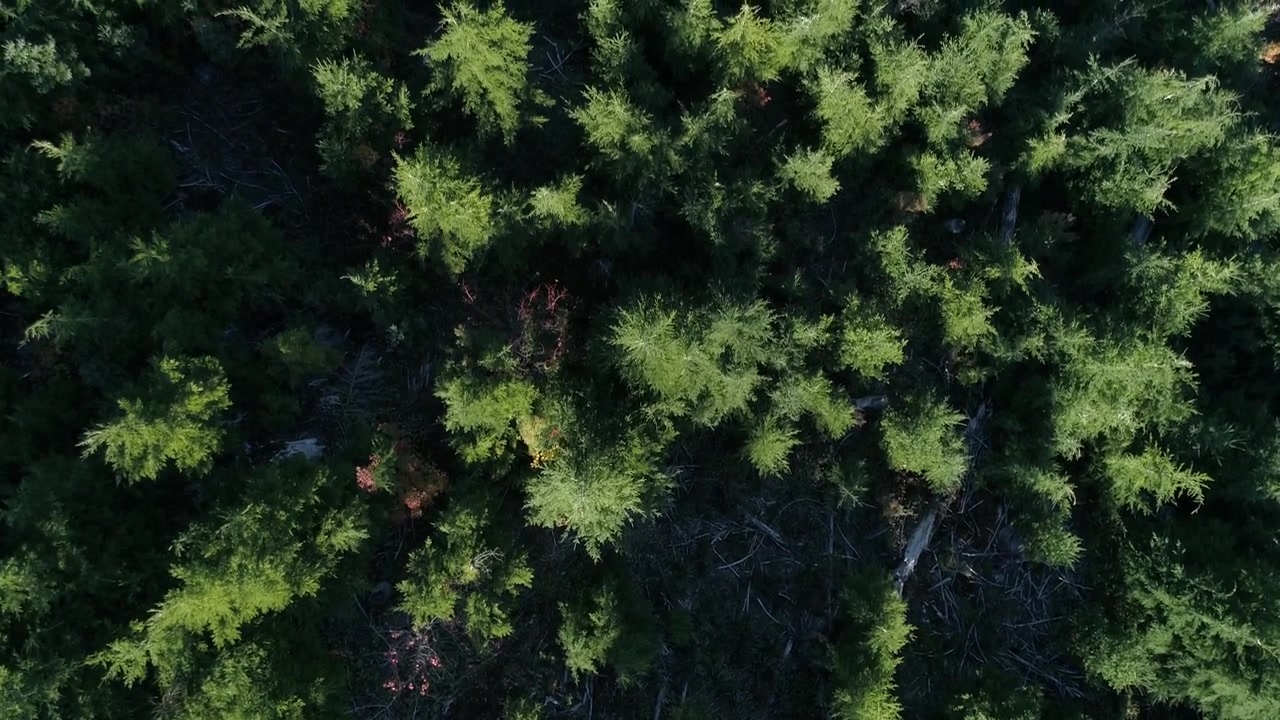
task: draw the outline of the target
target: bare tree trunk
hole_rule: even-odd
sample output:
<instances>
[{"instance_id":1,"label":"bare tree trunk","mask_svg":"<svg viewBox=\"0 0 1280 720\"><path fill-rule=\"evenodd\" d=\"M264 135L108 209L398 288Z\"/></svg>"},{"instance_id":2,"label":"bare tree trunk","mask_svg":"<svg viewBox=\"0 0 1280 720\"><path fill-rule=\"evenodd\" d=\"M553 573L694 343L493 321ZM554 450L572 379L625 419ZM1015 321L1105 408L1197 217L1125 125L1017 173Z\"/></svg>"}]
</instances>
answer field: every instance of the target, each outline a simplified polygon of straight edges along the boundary
<instances>
[{"instance_id":1,"label":"bare tree trunk","mask_svg":"<svg viewBox=\"0 0 1280 720\"><path fill-rule=\"evenodd\" d=\"M888 395L873 395L856 398L854 401L855 407L861 412L865 412L871 410L881 410L887 407L889 403Z\"/></svg>"},{"instance_id":2,"label":"bare tree trunk","mask_svg":"<svg viewBox=\"0 0 1280 720\"><path fill-rule=\"evenodd\" d=\"M1153 229L1153 223L1152 219L1146 216L1139 216L1133 223L1131 227L1129 236L1131 241L1135 246L1142 247L1146 243Z\"/></svg>"},{"instance_id":3,"label":"bare tree trunk","mask_svg":"<svg viewBox=\"0 0 1280 720\"><path fill-rule=\"evenodd\" d=\"M1012 244L1014 233L1016 226L1022 188L1021 183L1016 183L1007 191L1002 215L1001 238L1006 245Z\"/></svg>"}]
</instances>

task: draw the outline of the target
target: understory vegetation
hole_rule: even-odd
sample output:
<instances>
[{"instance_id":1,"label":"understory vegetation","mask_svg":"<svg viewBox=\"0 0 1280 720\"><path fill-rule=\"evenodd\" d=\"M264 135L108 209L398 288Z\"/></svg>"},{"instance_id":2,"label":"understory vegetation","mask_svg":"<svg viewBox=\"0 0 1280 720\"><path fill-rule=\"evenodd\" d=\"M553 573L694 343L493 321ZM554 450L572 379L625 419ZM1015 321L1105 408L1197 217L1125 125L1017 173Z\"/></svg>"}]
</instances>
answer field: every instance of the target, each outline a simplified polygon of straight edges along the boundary
<instances>
[{"instance_id":1,"label":"understory vegetation","mask_svg":"<svg viewBox=\"0 0 1280 720\"><path fill-rule=\"evenodd\" d=\"M0 717L24 720L779 718L1001 720L1048 718L1280 719L1280 15L1268 0L444 0L3 0L0 20Z\"/></svg>"}]
</instances>

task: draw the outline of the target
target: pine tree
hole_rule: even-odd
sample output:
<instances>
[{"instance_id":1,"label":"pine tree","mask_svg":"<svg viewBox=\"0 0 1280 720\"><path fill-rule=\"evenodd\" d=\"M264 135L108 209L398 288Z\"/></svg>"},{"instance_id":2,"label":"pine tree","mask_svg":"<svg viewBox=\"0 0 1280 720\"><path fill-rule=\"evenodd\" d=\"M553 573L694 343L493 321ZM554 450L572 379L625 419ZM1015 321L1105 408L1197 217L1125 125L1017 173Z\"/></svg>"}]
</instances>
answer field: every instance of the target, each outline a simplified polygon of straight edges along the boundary
<instances>
[{"instance_id":1,"label":"pine tree","mask_svg":"<svg viewBox=\"0 0 1280 720\"><path fill-rule=\"evenodd\" d=\"M566 177L554 184L537 188L531 195L529 204L532 215L540 225L552 227L569 228L581 226L588 221L588 213L578 201L583 185L583 179L580 175Z\"/></svg>"},{"instance_id":2,"label":"pine tree","mask_svg":"<svg viewBox=\"0 0 1280 720\"><path fill-rule=\"evenodd\" d=\"M170 570L180 585L169 592L145 621L135 623L130 635L115 641L95 660L108 669L108 674L131 684L139 682L154 668L162 686L173 687L197 669L200 651L211 642L214 649L235 648L251 625L262 616L283 612L296 600L315 596L343 558L357 551L368 534L361 511L352 503L334 503L333 475L298 458L270 466L252 477L244 502L224 508L213 521L196 525L180 538L175 546L180 561Z\"/></svg>"},{"instance_id":3,"label":"pine tree","mask_svg":"<svg viewBox=\"0 0 1280 720\"><path fill-rule=\"evenodd\" d=\"M535 388L528 382L513 380L482 379L473 373L461 372L446 376L439 384L436 394L446 405L444 424L452 436L452 443L466 461L472 463L499 459L512 450L517 437L517 427L531 416L538 396Z\"/></svg>"},{"instance_id":4,"label":"pine tree","mask_svg":"<svg viewBox=\"0 0 1280 720\"><path fill-rule=\"evenodd\" d=\"M874 82L879 107L885 119L885 127L892 127L903 121L918 103L931 74L928 56L916 42L906 40L903 30L886 14L878 12L869 19L868 36L869 47L874 66Z\"/></svg>"},{"instance_id":5,"label":"pine tree","mask_svg":"<svg viewBox=\"0 0 1280 720\"><path fill-rule=\"evenodd\" d=\"M895 671L913 631L906 619L906 603L895 594L889 579L867 570L850 580L842 594L842 604L850 626L833 647L834 672L837 684L829 715L838 720L890 720L900 716L903 708L895 696Z\"/></svg>"},{"instance_id":6,"label":"pine tree","mask_svg":"<svg viewBox=\"0 0 1280 720\"><path fill-rule=\"evenodd\" d=\"M327 173L339 177L347 175L360 166L368 166L377 160L376 151L370 143L385 143L391 131L411 129L413 125L411 116L412 106L405 86L379 74L366 59L355 57L339 61L325 60L318 63L312 69L317 94L324 106L326 118L317 139L317 147L324 162L323 168ZM380 132L383 138L371 137Z\"/></svg>"},{"instance_id":7,"label":"pine tree","mask_svg":"<svg viewBox=\"0 0 1280 720\"><path fill-rule=\"evenodd\" d=\"M781 179L814 201L820 203L826 202L840 189L840 183L832 175L833 158L821 150L797 150L784 159L778 172Z\"/></svg>"},{"instance_id":8,"label":"pine tree","mask_svg":"<svg viewBox=\"0 0 1280 720\"><path fill-rule=\"evenodd\" d=\"M1157 447L1148 447L1139 454L1130 453L1109 455L1102 460L1102 470L1110 500L1118 506L1131 511L1151 511L1160 506L1184 497L1199 501L1203 500L1204 489L1210 480L1208 476L1183 467Z\"/></svg>"},{"instance_id":9,"label":"pine tree","mask_svg":"<svg viewBox=\"0 0 1280 720\"><path fill-rule=\"evenodd\" d=\"M737 14L727 20L715 36L718 65L725 84L731 86L749 83L765 83L776 79L790 59L784 34L770 18L762 17L757 7L744 3Z\"/></svg>"},{"instance_id":10,"label":"pine tree","mask_svg":"<svg viewBox=\"0 0 1280 720\"><path fill-rule=\"evenodd\" d=\"M961 20L961 33L947 39L930 63L931 78L923 93L928 100L944 108L963 108L968 113L985 105L999 102L1014 84L1018 74L1027 63L1027 50L1035 36L1026 14L1016 17L985 11L967 15Z\"/></svg>"},{"instance_id":11,"label":"pine tree","mask_svg":"<svg viewBox=\"0 0 1280 720\"><path fill-rule=\"evenodd\" d=\"M852 49L852 31L855 27L860 4L854 0L810 0L797 4L792 16L786 18L782 28L785 33L784 45L789 66L801 72L808 72L819 67L825 60L838 58Z\"/></svg>"},{"instance_id":12,"label":"pine tree","mask_svg":"<svg viewBox=\"0 0 1280 720\"><path fill-rule=\"evenodd\" d=\"M477 254L488 246L495 232L494 201L477 178L469 174L451 151L440 147L422 146L409 158L397 157L394 175L397 191L407 207L410 221L419 236L418 254L422 257L438 257L452 274L461 273Z\"/></svg>"},{"instance_id":13,"label":"pine tree","mask_svg":"<svg viewBox=\"0 0 1280 720\"><path fill-rule=\"evenodd\" d=\"M1208 310L1210 296L1230 293L1238 283L1239 269L1234 263L1211 260L1198 250L1179 256L1170 256L1144 249L1129 252L1130 263L1127 294L1131 297L1136 319L1152 326L1153 334L1160 338L1188 334L1196 322L1204 317Z\"/></svg>"},{"instance_id":14,"label":"pine tree","mask_svg":"<svg viewBox=\"0 0 1280 720\"><path fill-rule=\"evenodd\" d=\"M1168 427L1191 416L1191 409L1184 395L1193 378L1188 361L1161 345L1092 343L1086 347L1089 354L1072 357L1053 382L1050 390L1054 409L1055 450L1067 457L1078 457L1085 442L1102 438L1124 443L1130 441L1139 429L1147 426L1155 428Z\"/></svg>"},{"instance_id":15,"label":"pine tree","mask_svg":"<svg viewBox=\"0 0 1280 720\"><path fill-rule=\"evenodd\" d=\"M1130 61L1107 67L1094 63L1080 75L1071 105L1087 107L1081 119L1088 124L1068 138L1062 162L1077 173L1076 192L1102 207L1148 215L1169 204L1167 193L1180 163L1219 146L1237 117L1235 96L1219 88L1213 77L1188 78L1174 71L1148 71Z\"/></svg>"},{"instance_id":16,"label":"pine tree","mask_svg":"<svg viewBox=\"0 0 1280 720\"><path fill-rule=\"evenodd\" d=\"M187 359L161 358L154 362L147 381L134 397L118 400L121 416L87 432L81 444L87 457L102 450L107 462L127 482L156 479L170 463L181 472L199 474L207 473L221 444L224 431L217 425L221 415L230 408L229 389L222 367L214 358Z\"/></svg>"},{"instance_id":17,"label":"pine tree","mask_svg":"<svg viewBox=\"0 0 1280 720\"><path fill-rule=\"evenodd\" d=\"M949 409L940 399L926 395L892 405L881 421L883 450L892 469L917 474L923 477L936 492L945 493L957 488L967 467L968 459L961 433L960 423L964 420L964 416Z\"/></svg>"},{"instance_id":18,"label":"pine tree","mask_svg":"<svg viewBox=\"0 0 1280 720\"><path fill-rule=\"evenodd\" d=\"M336 54L354 30L358 13L357 3L352 0L249 0L245 4L217 13L217 16L232 20L239 33L238 48L266 47L274 51L287 67L304 67L331 53Z\"/></svg>"},{"instance_id":19,"label":"pine tree","mask_svg":"<svg viewBox=\"0 0 1280 720\"><path fill-rule=\"evenodd\" d=\"M762 302L748 305L725 304L700 313L681 313L664 307L661 299L653 299L621 311L612 330L611 345L618 353L616 364L630 383L652 391L656 397L655 412L675 417L691 417L696 423L713 426L730 414L746 408L760 380L758 366L765 360L771 338L772 314Z\"/></svg>"},{"instance_id":20,"label":"pine tree","mask_svg":"<svg viewBox=\"0 0 1280 720\"><path fill-rule=\"evenodd\" d=\"M844 310L840 340L840 360L843 365L868 379L882 379L889 367L903 363L905 342L901 331L889 324L885 317L856 295L851 295Z\"/></svg>"},{"instance_id":21,"label":"pine tree","mask_svg":"<svg viewBox=\"0 0 1280 720\"><path fill-rule=\"evenodd\" d=\"M437 534L409 556L409 576L397 586L403 597L399 606L420 626L465 619L466 630L474 642L484 643L506 637L513 633L514 602L523 590L531 585L533 576L525 556L490 515L494 497L488 493L482 492L459 497L437 524Z\"/></svg>"},{"instance_id":22,"label":"pine tree","mask_svg":"<svg viewBox=\"0 0 1280 720\"><path fill-rule=\"evenodd\" d=\"M1195 232L1203 236L1220 234L1243 240L1252 240L1270 236L1280 229L1280 177L1280 154L1272 137L1256 133L1231 133L1220 151L1209 156L1195 177L1205 181L1197 183L1197 193L1188 205L1186 214Z\"/></svg>"},{"instance_id":23,"label":"pine tree","mask_svg":"<svg viewBox=\"0 0 1280 720\"><path fill-rule=\"evenodd\" d=\"M987 177L991 167L988 160L969 151L962 151L952 155L945 155L934 152L926 152L911 157L910 163L915 175L915 180L920 203L925 210L931 208L941 196L952 194L967 199L975 198L987 188Z\"/></svg>"},{"instance_id":24,"label":"pine tree","mask_svg":"<svg viewBox=\"0 0 1280 720\"><path fill-rule=\"evenodd\" d=\"M631 520L648 512L651 498L668 487L669 481L657 468L657 459L662 447L662 443L633 431L615 441L595 439L583 434L573 433L573 442L528 483L528 515L531 523L538 526L566 528L590 555L598 559L603 545L616 539Z\"/></svg>"},{"instance_id":25,"label":"pine tree","mask_svg":"<svg viewBox=\"0 0 1280 720\"><path fill-rule=\"evenodd\" d=\"M443 8L442 36L415 54L424 56L435 72L431 87L435 91L443 91L461 100L466 111L478 121L481 131L485 133L500 132L508 146L514 141L515 133L522 121L522 109L535 99L529 84L528 59L534 26L511 19L499 1L483 11L464 0Z\"/></svg>"},{"instance_id":26,"label":"pine tree","mask_svg":"<svg viewBox=\"0 0 1280 720\"><path fill-rule=\"evenodd\" d=\"M1103 624L1096 614L1082 629L1077 649L1089 671L1116 689L1145 688L1161 701L1190 703L1207 714L1227 720L1242 720L1266 717L1280 709L1280 678L1274 670L1279 649L1275 617L1259 600L1269 594L1263 588L1271 558L1218 556L1218 568L1204 568L1196 553L1180 542L1158 538L1125 548L1115 582L1118 603L1115 622ZM1225 549L1223 542L1230 543L1226 527L1212 521L1194 534L1219 552Z\"/></svg>"},{"instance_id":27,"label":"pine tree","mask_svg":"<svg viewBox=\"0 0 1280 720\"><path fill-rule=\"evenodd\" d=\"M573 603L560 604L561 623L558 633L558 639L565 656L565 666L576 676L599 672L607 662L625 683L633 682L645 673L659 651L654 620L633 588L607 577L600 586L593 589L589 596Z\"/></svg>"},{"instance_id":28,"label":"pine tree","mask_svg":"<svg viewBox=\"0 0 1280 720\"><path fill-rule=\"evenodd\" d=\"M561 604L562 621L558 634L558 638L565 655L565 665L576 676L595 673L600 669L621 634L620 621L618 614L618 601L612 589L606 587L591 597L584 607L572 607Z\"/></svg>"},{"instance_id":29,"label":"pine tree","mask_svg":"<svg viewBox=\"0 0 1280 720\"><path fill-rule=\"evenodd\" d=\"M852 155L874 152L882 146L887 139L888 121L885 110L874 103L854 73L823 68L810 88L817 101L816 114L822 125L823 147L836 157L841 158Z\"/></svg>"},{"instance_id":30,"label":"pine tree","mask_svg":"<svg viewBox=\"0 0 1280 720\"><path fill-rule=\"evenodd\" d=\"M600 156L621 182L631 181L646 184L660 183L672 167L674 159L671 155L670 138L655 126L653 118L622 92L617 90L601 90L590 86L585 93L585 103L572 111L571 115L581 127L592 150Z\"/></svg>"}]
</instances>

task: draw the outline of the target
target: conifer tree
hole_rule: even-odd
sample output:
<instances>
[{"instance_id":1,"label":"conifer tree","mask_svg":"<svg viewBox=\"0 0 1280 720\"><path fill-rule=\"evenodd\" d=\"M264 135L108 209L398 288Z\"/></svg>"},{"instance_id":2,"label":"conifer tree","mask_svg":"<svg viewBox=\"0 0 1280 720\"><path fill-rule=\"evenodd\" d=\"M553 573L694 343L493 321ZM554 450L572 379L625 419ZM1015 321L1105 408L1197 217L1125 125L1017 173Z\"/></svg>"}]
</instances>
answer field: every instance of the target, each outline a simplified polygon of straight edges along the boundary
<instances>
[{"instance_id":1,"label":"conifer tree","mask_svg":"<svg viewBox=\"0 0 1280 720\"><path fill-rule=\"evenodd\" d=\"M1229 237L1250 240L1271 236L1280 229L1280 194L1275 191L1280 182L1280 164L1274 138L1256 133L1231 133L1220 150L1206 159L1203 178L1209 181L1197 184L1197 197L1192 199L1187 209L1195 232L1205 235L1220 233Z\"/></svg>"},{"instance_id":2,"label":"conifer tree","mask_svg":"<svg viewBox=\"0 0 1280 720\"><path fill-rule=\"evenodd\" d=\"M820 150L800 150L786 157L779 170L780 177L797 190L819 203L829 200L840 188L839 181L832 176L833 158Z\"/></svg>"},{"instance_id":3,"label":"conifer tree","mask_svg":"<svg viewBox=\"0 0 1280 720\"><path fill-rule=\"evenodd\" d=\"M422 257L439 257L447 270L454 274L461 273L472 259L489 245L495 232L494 201L477 178L467 173L456 156L446 148L422 145L410 158L397 157L395 172L396 189L408 209L409 220L419 235L418 254Z\"/></svg>"},{"instance_id":4,"label":"conifer tree","mask_svg":"<svg viewBox=\"0 0 1280 720\"><path fill-rule=\"evenodd\" d=\"M905 403L891 407L882 420L883 447L891 469L918 474L924 478L935 491L945 493L957 488L967 466L967 457L959 426L964 416L946 408L946 404L936 397L909 398Z\"/></svg>"},{"instance_id":5,"label":"conifer tree","mask_svg":"<svg viewBox=\"0 0 1280 720\"><path fill-rule=\"evenodd\" d=\"M873 152L881 147L885 141L889 122L886 110L874 103L856 74L824 68L811 87L817 101L816 114L822 125L823 147L837 157Z\"/></svg>"},{"instance_id":6,"label":"conifer tree","mask_svg":"<svg viewBox=\"0 0 1280 720\"><path fill-rule=\"evenodd\" d=\"M444 91L461 100L466 111L477 120L483 133L501 133L508 146L513 142L525 108L534 98L528 79L528 62L534 26L513 20L498 1L482 11L466 0L443 7L442 35L417 53L425 57L436 73L431 86L434 91Z\"/></svg>"},{"instance_id":7,"label":"conifer tree","mask_svg":"<svg viewBox=\"0 0 1280 720\"><path fill-rule=\"evenodd\" d=\"M1123 442L1129 441L1139 429L1148 426L1155 428L1167 427L1188 417L1192 410L1184 396L1193 376L1186 360L1162 345L1091 343L1086 346L1088 354L1072 356L1055 380L1050 390L1054 408L1055 450L1067 457L1078 457L1084 442L1102 438Z\"/></svg>"},{"instance_id":8,"label":"conifer tree","mask_svg":"<svg viewBox=\"0 0 1280 720\"><path fill-rule=\"evenodd\" d=\"M744 83L764 83L774 80L788 63L790 59L784 35L771 19L762 15L759 9L745 2L738 13L727 19L715 37L718 64L725 84L735 86Z\"/></svg>"},{"instance_id":9,"label":"conifer tree","mask_svg":"<svg viewBox=\"0 0 1280 720\"><path fill-rule=\"evenodd\" d=\"M129 482L155 479L170 463L181 472L200 474L208 471L221 444L223 431L218 425L221 414L231 407L225 375L220 365L214 358L187 359L161 358L155 361L145 385L141 386L137 395L119 400L120 416L87 432L81 444L86 457L102 450L106 460L123 479Z\"/></svg>"},{"instance_id":10,"label":"conifer tree","mask_svg":"<svg viewBox=\"0 0 1280 720\"><path fill-rule=\"evenodd\" d=\"M411 103L405 86L379 74L366 59L355 57L336 61L324 60L312 67L318 95L325 108L326 119L317 138L317 147L324 161L324 171L339 177L348 174L361 165L367 166L376 161L375 150L369 143L376 140L371 134L380 130L384 135L390 130L407 130L412 128Z\"/></svg>"},{"instance_id":11,"label":"conifer tree","mask_svg":"<svg viewBox=\"0 0 1280 720\"><path fill-rule=\"evenodd\" d=\"M1078 642L1080 655L1089 671L1117 689L1144 688L1165 702L1185 702L1212 716L1230 720L1266 717L1278 708L1277 676L1274 670L1277 650L1275 617L1256 602L1262 578L1250 560L1234 561L1218 558L1222 570L1240 572L1230 579L1231 589L1211 571L1207 571L1181 542L1158 538L1129 549L1119 558L1117 623L1101 625L1097 616L1083 628ZM1214 545L1227 540L1225 528L1212 521L1197 534Z\"/></svg>"},{"instance_id":12,"label":"conifer tree","mask_svg":"<svg viewBox=\"0 0 1280 720\"><path fill-rule=\"evenodd\" d=\"M135 623L130 635L115 641L97 659L111 675L132 684L143 680L153 668L162 686L171 687L186 680L199 666L199 655L209 647L220 650L239 646L252 654L253 648L239 643L258 618L286 610L296 599L316 596L344 557L358 550L368 533L361 511L352 503L337 504L330 472L295 457L259 472L250 481L245 502L225 508L216 521L194 526L175 545L180 559L171 572L180 585L168 593L144 622Z\"/></svg>"},{"instance_id":13,"label":"conifer tree","mask_svg":"<svg viewBox=\"0 0 1280 720\"><path fill-rule=\"evenodd\" d=\"M490 380L485 382L468 373L459 373L447 377L438 385L437 394L446 404L445 427L452 433L455 446L466 461L476 463L500 458L512 449L517 437L517 427L532 415L538 392L530 383L516 380Z\"/></svg>"},{"instance_id":14,"label":"conifer tree","mask_svg":"<svg viewBox=\"0 0 1280 720\"><path fill-rule=\"evenodd\" d=\"M893 719L900 716L903 708L895 696L894 672L914 629L906 621L906 605L894 592L888 579L868 571L853 580L843 593L843 605L848 617L850 627L834 647L835 675L838 683L831 705L831 717L843 720Z\"/></svg>"},{"instance_id":15,"label":"conifer tree","mask_svg":"<svg viewBox=\"0 0 1280 720\"><path fill-rule=\"evenodd\" d=\"M1202 501L1205 487L1210 480L1208 476L1180 466L1159 448L1149 447L1139 454L1117 454L1106 457L1103 462L1103 469L1110 497L1115 504L1129 510L1149 510L1183 497Z\"/></svg>"},{"instance_id":16,"label":"conifer tree","mask_svg":"<svg viewBox=\"0 0 1280 720\"><path fill-rule=\"evenodd\" d=\"M674 158L670 156L670 139L656 127L651 116L619 90L602 90L592 87L586 90L584 104L573 110L572 116L582 128L588 144L616 174L619 179L650 184L661 182L674 164Z\"/></svg>"},{"instance_id":17,"label":"conifer tree","mask_svg":"<svg viewBox=\"0 0 1280 720\"><path fill-rule=\"evenodd\" d=\"M871 305L856 296L850 297L845 307L840 338L840 360L843 365L869 379L882 379L888 368L903 362L905 343L901 331L889 324L885 317L873 309Z\"/></svg>"},{"instance_id":18,"label":"conifer tree","mask_svg":"<svg viewBox=\"0 0 1280 720\"><path fill-rule=\"evenodd\" d=\"M1280 41L1269 1L1028 3L654 0L404 3L308 0L165 3L148 0L0 2L0 585L0 718L132 718L658 717L1012 718L1193 715L1226 720L1280 718L1280 623L1276 614L1280 307L1275 93Z\"/></svg>"},{"instance_id":19,"label":"conifer tree","mask_svg":"<svg viewBox=\"0 0 1280 720\"><path fill-rule=\"evenodd\" d=\"M437 525L438 534L412 553L408 561L409 575L398 587L402 595L400 606L420 627L465 617L467 632L476 643L483 643L505 637L513 632L513 600L532 583L533 576L525 556L490 516L493 497L488 493L477 493L457 500Z\"/></svg>"},{"instance_id":20,"label":"conifer tree","mask_svg":"<svg viewBox=\"0 0 1280 720\"><path fill-rule=\"evenodd\" d=\"M1213 77L1189 78L1172 71L1149 71L1130 61L1109 67L1094 63L1079 76L1071 105L1086 107L1081 120L1093 122L1069 136L1061 162L1078 174L1075 188L1082 196L1102 207L1148 215L1169 204L1167 193L1180 163L1220 145L1237 119L1235 96L1220 88Z\"/></svg>"},{"instance_id":21,"label":"conifer tree","mask_svg":"<svg viewBox=\"0 0 1280 720\"><path fill-rule=\"evenodd\" d=\"M758 366L765 360L771 338L772 314L762 302L746 306L726 304L704 313L681 313L662 307L662 300L648 300L620 312L612 331L611 344L618 352L617 365L629 382L654 392L657 402L653 409L662 414L677 417L688 416L700 424L715 425L728 415L745 408L760 380Z\"/></svg>"},{"instance_id":22,"label":"conifer tree","mask_svg":"<svg viewBox=\"0 0 1280 720\"><path fill-rule=\"evenodd\" d=\"M566 528L591 556L598 558L605 543L615 540L633 518L647 513L653 496L667 488L669 482L657 467L657 457L663 446L655 439L632 432L614 441L593 439L584 434L571 434L574 443L565 449L528 483L528 507L530 523L538 526Z\"/></svg>"}]
</instances>

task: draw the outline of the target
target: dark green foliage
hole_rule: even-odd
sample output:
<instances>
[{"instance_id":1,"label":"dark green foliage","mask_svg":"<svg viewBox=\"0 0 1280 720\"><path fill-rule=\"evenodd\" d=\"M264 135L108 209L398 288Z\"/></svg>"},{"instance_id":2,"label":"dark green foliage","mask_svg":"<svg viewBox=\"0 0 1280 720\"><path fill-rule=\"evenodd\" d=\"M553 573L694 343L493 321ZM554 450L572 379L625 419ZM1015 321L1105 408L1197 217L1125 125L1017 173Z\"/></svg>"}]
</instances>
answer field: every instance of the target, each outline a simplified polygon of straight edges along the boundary
<instances>
[{"instance_id":1,"label":"dark green foliage","mask_svg":"<svg viewBox=\"0 0 1280 720\"><path fill-rule=\"evenodd\" d=\"M1082 639L1081 655L1088 669L1116 688L1146 687L1164 701L1187 701L1213 717L1232 718L1263 718L1276 711L1275 677L1271 672L1277 653L1275 617L1258 604L1259 578L1247 575L1227 589L1223 569L1205 568L1176 543L1157 539L1152 547L1131 548L1120 561L1117 593L1122 620L1111 625L1090 624ZM1227 530L1210 526L1196 531L1211 542L1222 543ZM1256 559L1230 562L1231 570L1257 569Z\"/></svg>"},{"instance_id":2,"label":"dark green foliage","mask_svg":"<svg viewBox=\"0 0 1280 720\"><path fill-rule=\"evenodd\" d=\"M335 491L333 474L299 459L261 470L245 487L246 501L216 512L217 521L195 526L177 539L172 573L179 585L167 593L149 616L132 624L129 635L109 644L94 660L105 667L108 675L132 684L142 681L154 670L159 686L180 692L191 683L197 689L180 705L183 716L202 717L214 710L231 718L263 712L280 717L303 717L310 703L274 684L289 681L286 675L264 682L259 677L269 660L264 648L243 636L260 637L263 618L284 613L318 595L335 574L345 556L358 550L369 532L360 509L352 502L333 503L346 493ZM210 649L221 651L211 671L204 668Z\"/></svg>"},{"instance_id":3,"label":"dark green foliage","mask_svg":"<svg viewBox=\"0 0 1280 720\"><path fill-rule=\"evenodd\" d=\"M1192 375L1189 363L1167 347L1151 344L1105 345L1091 342L1085 346L1085 354L1073 354L1051 388L1056 426L1054 445L1056 451L1068 457L1079 455L1084 441L1104 438L1127 443L1142 426L1164 427L1187 418L1192 412L1183 395Z\"/></svg>"},{"instance_id":4,"label":"dark green foliage","mask_svg":"<svg viewBox=\"0 0 1280 720\"><path fill-rule=\"evenodd\" d=\"M317 94L324 106L326 118L317 139L317 148L324 161L323 169L329 174L340 177L352 173L357 167L368 167L378 160L378 151L370 143L384 144L390 132L412 129L411 104L405 86L377 73L368 61L358 57L353 59L345 58L336 62L327 60L317 63L313 68Z\"/></svg>"},{"instance_id":5,"label":"dark green foliage","mask_svg":"<svg viewBox=\"0 0 1280 720\"><path fill-rule=\"evenodd\" d=\"M0 9L0 717L40 720L399 718L1210 718L1268 720L1280 716L1277 524L1280 495L1280 152L1280 28L1270 2L859 0L463 0L441 4L343 0L18 0Z\"/></svg>"},{"instance_id":6,"label":"dark green foliage","mask_svg":"<svg viewBox=\"0 0 1280 720\"><path fill-rule=\"evenodd\" d=\"M1222 143L1229 128L1236 122L1234 96L1221 88L1213 77L1188 78L1174 71L1149 71L1131 61L1107 67L1093 62L1077 79L1070 103L1085 109L1078 114L1093 121L1077 132L1068 134L1061 162L1079 173L1074 187L1087 200L1109 209L1150 214L1167 205L1166 194L1179 164Z\"/></svg>"},{"instance_id":7,"label":"dark green foliage","mask_svg":"<svg viewBox=\"0 0 1280 720\"><path fill-rule=\"evenodd\" d=\"M562 620L557 636L565 658L565 665L574 675L591 674L603 670L606 664L611 665L623 683L635 682L645 673L659 651L653 618L629 589L614 581L607 581L578 603L560 605Z\"/></svg>"}]
</instances>

